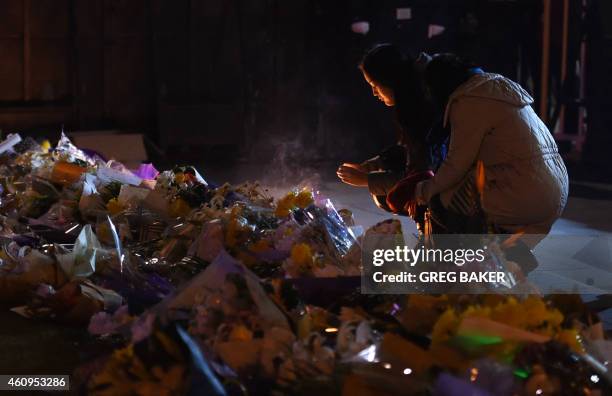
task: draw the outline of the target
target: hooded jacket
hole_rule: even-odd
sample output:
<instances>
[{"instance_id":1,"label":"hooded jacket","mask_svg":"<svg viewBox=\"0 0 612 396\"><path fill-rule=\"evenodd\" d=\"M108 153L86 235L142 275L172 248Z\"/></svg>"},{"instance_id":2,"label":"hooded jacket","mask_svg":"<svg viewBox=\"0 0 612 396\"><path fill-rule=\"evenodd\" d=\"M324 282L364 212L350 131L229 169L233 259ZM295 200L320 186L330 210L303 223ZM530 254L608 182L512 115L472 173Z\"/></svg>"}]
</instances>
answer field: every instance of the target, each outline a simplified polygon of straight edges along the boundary
<instances>
[{"instance_id":1,"label":"hooded jacket","mask_svg":"<svg viewBox=\"0 0 612 396\"><path fill-rule=\"evenodd\" d=\"M485 181L481 194L481 204L488 222L510 232L520 231L533 234L546 234L565 206L568 193L568 180L567 171L553 138L545 125L536 114L531 106L533 99L520 85L500 75L483 72L472 77L453 92L448 100L444 117L444 126L450 123L451 133L449 150L446 158L433 179L421 183L417 190L423 200L428 201L438 193L444 207L452 206L457 190L474 179L476 166L480 161L484 165Z\"/></svg>"}]
</instances>

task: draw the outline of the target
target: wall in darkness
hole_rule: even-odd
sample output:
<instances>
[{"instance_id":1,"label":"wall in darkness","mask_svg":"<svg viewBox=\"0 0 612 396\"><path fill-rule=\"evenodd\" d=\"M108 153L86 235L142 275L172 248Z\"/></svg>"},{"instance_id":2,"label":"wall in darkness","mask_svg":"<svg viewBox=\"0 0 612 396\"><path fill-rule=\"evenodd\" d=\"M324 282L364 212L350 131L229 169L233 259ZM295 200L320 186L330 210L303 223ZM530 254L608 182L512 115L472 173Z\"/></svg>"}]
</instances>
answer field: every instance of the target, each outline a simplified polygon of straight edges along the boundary
<instances>
[{"instance_id":1,"label":"wall in darkness","mask_svg":"<svg viewBox=\"0 0 612 396\"><path fill-rule=\"evenodd\" d=\"M612 163L609 158L612 147L612 99L611 95L612 89L612 38L612 4L606 0L596 0L593 5L589 19L589 28L587 33L590 37L590 45L587 54L589 60L587 71L589 96L587 101L588 117L588 131L583 160L589 171L585 176L593 178L594 175L604 175L607 181L612 181Z\"/></svg>"},{"instance_id":2,"label":"wall in darkness","mask_svg":"<svg viewBox=\"0 0 612 396\"><path fill-rule=\"evenodd\" d=\"M217 101L230 102L241 96L241 65L236 41L237 19L228 15L224 1L152 0L1 0L0 5L0 54L3 60L0 72L1 123L4 128L63 123L69 128L82 129L118 127L140 129L152 135L156 127L158 108L164 104L195 103L213 98ZM217 57L214 65L209 56L213 52Z\"/></svg>"},{"instance_id":3,"label":"wall in darkness","mask_svg":"<svg viewBox=\"0 0 612 396\"><path fill-rule=\"evenodd\" d=\"M355 65L364 43L349 30L351 16L347 1L296 0L291 3L274 0L0 0L0 129L55 134L62 124L69 130L105 129L114 128L142 131L166 148L193 147L199 144L249 144L265 141L261 149L284 140L303 140L323 155L329 154L327 148L355 141L355 147L365 124L391 129L386 113L382 118L380 108L374 108L372 117L365 117L362 110L373 103Z\"/></svg>"},{"instance_id":4,"label":"wall in darkness","mask_svg":"<svg viewBox=\"0 0 612 396\"><path fill-rule=\"evenodd\" d=\"M333 0L39 0L0 0L0 129L40 132L53 136L62 124L69 130L122 129L141 131L168 151L183 156L198 156L201 145L237 144L244 152L265 159L291 142L292 151L312 159L339 157L355 161L394 141L391 112L374 99L355 66L365 48L378 41L394 40L408 48L435 50L454 50L478 60L491 70L513 74L517 69L517 43L534 43L527 50L538 53L538 10L531 0ZM371 24L371 33L365 37L350 32L350 22L366 18ZM428 40L426 26L433 23L447 26L446 34ZM397 22L396 8L412 8L413 21ZM523 77L539 75L532 61L523 65ZM513 36L513 27L520 20L528 28Z\"/></svg>"}]
</instances>

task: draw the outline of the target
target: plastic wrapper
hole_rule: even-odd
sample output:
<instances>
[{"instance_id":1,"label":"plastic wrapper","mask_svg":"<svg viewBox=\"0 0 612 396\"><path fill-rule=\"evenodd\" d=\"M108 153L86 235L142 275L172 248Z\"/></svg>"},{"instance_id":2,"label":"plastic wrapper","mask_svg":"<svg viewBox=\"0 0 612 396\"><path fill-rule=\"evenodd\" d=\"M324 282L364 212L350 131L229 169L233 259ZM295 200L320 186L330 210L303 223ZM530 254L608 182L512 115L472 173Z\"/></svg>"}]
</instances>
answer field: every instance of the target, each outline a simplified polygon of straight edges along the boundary
<instances>
[{"instance_id":1,"label":"plastic wrapper","mask_svg":"<svg viewBox=\"0 0 612 396\"><path fill-rule=\"evenodd\" d=\"M340 258L347 254L356 241L352 231L344 223L342 219L335 209L330 200L326 200L323 207L312 205L302 211L296 212L294 216L299 223L306 224L311 222L315 222L325 231L325 235L329 244L335 248L335 250Z\"/></svg>"},{"instance_id":2,"label":"plastic wrapper","mask_svg":"<svg viewBox=\"0 0 612 396\"><path fill-rule=\"evenodd\" d=\"M336 341L336 350L342 359L346 359L357 355L375 342L375 337L373 331L369 322L365 320L361 320L360 322L343 322L339 329Z\"/></svg>"},{"instance_id":3,"label":"plastic wrapper","mask_svg":"<svg viewBox=\"0 0 612 396\"><path fill-rule=\"evenodd\" d=\"M0 154L1 154L7 151L12 150L13 147L22 141L21 136L18 134L9 134L4 141L0 142Z\"/></svg>"},{"instance_id":4,"label":"plastic wrapper","mask_svg":"<svg viewBox=\"0 0 612 396\"><path fill-rule=\"evenodd\" d=\"M94 175L86 174L84 177L82 191L78 206L81 215L87 217L96 217L105 211L105 205L96 187L96 179Z\"/></svg>"},{"instance_id":5,"label":"plastic wrapper","mask_svg":"<svg viewBox=\"0 0 612 396\"><path fill-rule=\"evenodd\" d=\"M26 177L20 182L19 191L15 195L18 205L18 211L21 216L32 218L36 218L44 214L52 205L58 201L60 197L59 193L52 184L42 179L35 177Z\"/></svg>"},{"instance_id":6,"label":"plastic wrapper","mask_svg":"<svg viewBox=\"0 0 612 396\"><path fill-rule=\"evenodd\" d=\"M144 205L133 205L128 207L121 213L129 226L132 237L130 248L133 252L137 253L142 257L152 257L155 249L155 245L161 240L168 224L156 213L144 208Z\"/></svg>"},{"instance_id":7,"label":"plastic wrapper","mask_svg":"<svg viewBox=\"0 0 612 396\"><path fill-rule=\"evenodd\" d=\"M60 266L66 275L71 278L80 277L86 277L92 275L96 270L96 263L98 255L102 252L102 247L92 229L91 225L88 224L83 228L76 241L73 250L69 253L56 256Z\"/></svg>"},{"instance_id":8,"label":"plastic wrapper","mask_svg":"<svg viewBox=\"0 0 612 396\"><path fill-rule=\"evenodd\" d=\"M39 284L43 283L59 287L68 281L63 272L52 258L37 251L30 248L19 247L13 241L12 245L16 251L12 260L3 260L0 266L0 300L13 302L24 301L30 292L36 288Z\"/></svg>"},{"instance_id":9,"label":"plastic wrapper","mask_svg":"<svg viewBox=\"0 0 612 396\"><path fill-rule=\"evenodd\" d=\"M205 359L200 349L197 344L183 328L177 326L177 331L184 344L188 349L190 357L191 369L191 374L190 388L187 392L187 395L194 395L204 394L212 396L226 396L226 391L215 375L211 367Z\"/></svg>"},{"instance_id":10,"label":"plastic wrapper","mask_svg":"<svg viewBox=\"0 0 612 396\"><path fill-rule=\"evenodd\" d=\"M310 277L323 278L332 278L359 275L360 259L361 252L352 231L344 224L328 199L320 202L321 206L311 205L301 209L293 209L293 215L282 223L275 232L274 247L280 252L289 251L289 258L283 263L283 268L288 276L292 278Z\"/></svg>"},{"instance_id":11,"label":"plastic wrapper","mask_svg":"<svg viewBox=\"0 0 612 396\"><path fill-rule=\"evenodd\" d=\"M195 225L188 222L182 222L168 227L164 233L164 239L160 250L154 254L154 258L148 262L163 260L168 263L173 263L178 261L187 255L190 246L197 235L198 229Z\"/></svg>"},{"instance_id":12,"label":"plastic wrapper","mask_svg":"<svg viewBox=\"0 0 612 396\"><path fill-rule=\"evenodd\" d=\"M62 130L60 138L56 147L54 151L54 156L59 159L64 161L73 162L80 162L86 165L95 165L95 160L90 157L83 151L77 148L65 134Z\"/></svg>"},{"instance_id":13,"label":"plastic wrapper","mask_svg":"<svg viewBox=\"0 0 612 396\"><path fill-rule=\"evenodd\" d=\"M141 203L147 197L150 192L150 190L146 188L139 187L128 185L122 185L118 198L118 203L123 206L133 205L137 205Z\"/></svg>"},{"instance_id":14,"label":"plastic wrapper","mask_svg":"<svg viewBox=\"0 0 612 396\"><path fill-rule=\"evenodd\" d=\"M139 168L132 172L136 175L136 176L144 180L153 180L159 175L159 171L154 167L152 163L144 163L139 166Z\"/></svg>"},{"instance_id":15,"label":"plastic wrapper","mask_svg":"<svg viewBox=\"0 0 612 396\"><path fill-rule=\"evenodd\" d=\"M74 201L61 200L50 207L48 211L41 216L35 219L29 219L29 224L35 226L43 226L63 231L71 230L74 226L79 224L76 220L75 212L76 204Z\"/></svg>"},{"instance_id":16,"label":"plastic wrapper","mask_svg":"<svg viewBox=\"0 0 612 396\"><path fill-rule=\"evenodd\" d=\"M287 320L282 313L269 298L262 288L257 277L239 262L224 251L221 251L214 261L203 271L182 288L175 296L168 301L164 308L169 310L190 308L196 300L196 296L202 293L218 291L224 284L227 276L231 274L238 274L244 277L248 291L261 316L268 325L285 328L289 327Z\"/></svg>"},{"instance_id":17,"label":"plastic wrapper","mask_svg":"<svg viewBox=\"0 0 612 396\"><path fill-rule=\"evenodd\" d=\"M140 314L150 307L160 302L174 291L175 287L165 278L153 272L143 272L131 267L131 263L128 262L121 273L118 266L112 265L108 266L94 276L96 283L106 288L112 289L125 298L130 315L135 315Z\"/></svg>"},{"instance_id":18,"label":"plastic wrapper","mask_svg":"<svg viewBox=\"0 0 612 396\"><path fill-rule=\"evenodd\" d=\"M46 318L74 325L87 325L93 315L101 311L115 312L122 304L123 300L121 296L112 290L104 288L87 280L79 279L75 279L65 284L61 287L45 296L36 296L27 306L17 307L12 310L24 316L31 318Z\"/></svg>"},{"instance_id":19,"label":"plastic wrapper","mask_svg":"<svg viewBox=\"0 0 612 396\"><path fill-rule=\"evenodd\" d=\"M107 265L99 271L98 283L106 287L119 291L121 295L125 297L131 314L139 313L160 301L174 290L173 285L166 279L153 272L143 272L130 261L130 253L123 248L121 229L130 234L129 225L123 222L117 224L107 215L98 226L98 232L103 229L108 241L108 245L113 246L113 254L106 257Z\"/></svg>"},{"instance_id":20,"label":"plastic wrapper","mask_svg":"<svg viewBox=\"0 0 612 396\"><path fill-rule=\"evenodd\" d=\"M80 285L80 290L83 295L92 299L100 301L104 310L110 312L114 312L122 305L123 299L119 294L112 290L104 288L94 284L90 281L83 281Z\"/></svg>"},{"instance_id":21,"label":"plastic wrapper","mask_svg":"<svg viewBox=\"0 0 612 396\"><path fill-rule=\"evenodd\" d=\"M338 213L342 220L344 224L348 227L354 227L355 225L355 220L352 212L348 209L339 209Z\"/></svg>"},{"instance_id":22,"label":"plastic wrapper","mask_svg":"<svg viewBox=\"0 0 612 396\"><path fill-rule=\"evenodd\" d=\"M203 226L200 234L189 249L188 254L191 256L195 256L211 263L224 248L224 231L222 223L218 220L214 220L209 222L208 222Z\"/></svg>"},{"instance_id":23,"label":"plastic wrapper","mask_svg":"<svg viewBox=\"0 0 612 396\"><path fill-rule=\"evenodd\" d=\"M112 238L113 245L115 249L116 255L118 261L119 267L120 272L123 273L125 263L126 259L126 255L124 253L121 241L121 238L117 229L117 228L111 218L107 214L106 218L106 222ZM127 234L130 230L126 227L125 227Z\"/></svg>"},{"instance_id":24,"label":"plastic wrapper","mask_svg":"<svg viewBox=\"0 0 612 396\"><path fill-rule=\"evenodd\" d=\"M119 183L126 184L136 186L140 185L143 180L126 170L116 169L108 166L104 167L98 168L96 174L102 183L121 182Z\"/></svg>"},{"instance_id":25,"label":"plastic wrapper","mask_svg":"<svg viewBox=\"0 0 612 396\"><path fill-rule=\"evenodd\" d=\"M146 198L143 201L143 207L159 215L161 218L166 219L170 218L170 209L167 194L167 192L160 189L156 188L148 194Z\"/></svg>"},{"instance_id":26,"label":"plastic wrapper","mask_svg":"<svg viewBox=\"0 0 612 396\"><path fill-rule=\"evenodd\" d=\"M206 349L218 356L235 371L243 373L253 367L260 365L268 377L274 377L275 367L275 359L288 354L295 337L291 331L286 317L265 293L256 277L240 263L222 251L208 268L198 275L171 299L168 304L162 304L163 311L171 314L178 309L184 309L194 304L194 315L191 321L190 332L202 342Z\"/></svg>"}]
</instances>

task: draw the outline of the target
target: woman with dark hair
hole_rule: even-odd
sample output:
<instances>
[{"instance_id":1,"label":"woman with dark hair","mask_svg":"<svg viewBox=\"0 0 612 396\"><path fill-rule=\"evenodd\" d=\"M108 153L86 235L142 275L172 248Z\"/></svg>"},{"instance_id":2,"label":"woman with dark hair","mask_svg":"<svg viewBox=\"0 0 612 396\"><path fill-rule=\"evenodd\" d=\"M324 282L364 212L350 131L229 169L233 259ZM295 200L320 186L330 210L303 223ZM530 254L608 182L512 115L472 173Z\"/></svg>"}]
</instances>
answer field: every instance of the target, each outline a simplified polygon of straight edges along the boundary
<instances>
[{"instance_id":1,"label":"woman with dark hair","mask_svg":"<svg viewBox=\"0 0 612 396\"><path fill-rule=\"evenodd\" d=\"M407 147L408 163L390 164L385 154L362 164L344 164L338 170L338 176L348 184L366 186L393 212L414 215L417 207L429 207L434 233L480 233L492 231L502 233L547 234L565 206L568 193L568 176L554 139L532 108L533 99L520 85L500 75L488 73L452 54L435 55L432 59L424 54L415 60L403 57L392 45L382 45L368 51L360 66L365 79L372 88L373 94L387 105L395 107L398 121L401 127L400 144ZM443 149L447 128L450 128L450 142L447 154ZM542 238L535 237L524 241L532 246ZM441 115L441 125L436 126L436 114ZM395 183L402 172L408 176Z\"/></svg>"},{"instance_id":2,"label":"woman with dark hair","mask_svg":"<svg viewBox=\"0 0 612 396\"><path fill-rule=\"evenodd\" d=\"M447 155L434 177L416 184L409 180L399 182L389 194L388 200L406 205L413 198L422 204L428 204L434 221L447 233L493 230L499 233L547 234L555 220L559 217L566 204L568 192L568 178L566 169L553 138L546 126L538 117L531 106L533 99L520 85L498 74L485 73L451 54L434 56L424 72L426 86L433 101L443 113L443 125L451 128L450 143ZM483 228L469 228L469 219L480 218ZM525 241L531 245L537 243L541 238L535 237Z\"/></svg>"},{"instance_id":3,"label":"woman with dark hair","mask_svg":"<svg viewBox=\"0 0 612 396\"><path fill-rule=\"evenodd\" d=\"M377 156L360 164L346 163L339 167L337 174L343 182L356 186L367 186L379 207L389 210L386 199L389 191L399 180L409 175L416 181L432 175L429 171L437 169L444 155L445 143L448 133L439 128L440 122L436 125L436 112L431 101L427 100L425 93L424 79L422 74L430 58L425 53L416 58L405 56L394 46L389 44L382 44L368 51L359 65L365 80L371 86L373 94L390 107L394 107L397 124L397 145L389 148ZM441 112L437 117L441 121Z\"/></svg>"},{"instance_id":4,"label":"woman with dark hair","mask_svg":"<svg viewBox=\"0 0 612 396\"><path fill-rule=\"evenodd\" d=\"M394 107L398 124L398 143L405 145L410 150L411 158L411 168L425 168L429 165L421 147L416 146L423 146L434 118L434 110L429 101L425 100L425 91L421 74L424 67L430 58L423 53L418 59L400 53L398 49L392 45L384 44L375 47L366 54L359 65L365 80L372 88L373 94L390 107Z\"/></svg>"}]
</instances>

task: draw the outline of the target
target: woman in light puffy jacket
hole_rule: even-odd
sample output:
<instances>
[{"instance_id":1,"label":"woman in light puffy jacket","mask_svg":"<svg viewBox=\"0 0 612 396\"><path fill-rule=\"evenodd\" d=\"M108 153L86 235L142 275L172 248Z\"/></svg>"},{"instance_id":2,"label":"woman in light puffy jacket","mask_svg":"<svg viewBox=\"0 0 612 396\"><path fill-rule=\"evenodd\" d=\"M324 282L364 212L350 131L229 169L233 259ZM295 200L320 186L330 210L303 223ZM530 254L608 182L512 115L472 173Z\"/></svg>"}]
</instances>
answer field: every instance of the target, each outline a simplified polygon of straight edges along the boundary
<instances>
[{"instance_id":1,"label":"woman in light puffy jacket","mask_svg":"<svg viewBox=\"0 0 612 396\"><path fill-rule=\"evenodd\" d=\"M469 218L480 213L488 226L501 233L547 234L555 220L559 217L566 204L568 193L568 180L567 171L552 135L531 107L533 99L520 85L498 74L485 73L462 61L453 54L437 55L427 66L425 76L430 95L434 101L444 108L444 125L450 124L451 132L449 149L445 159L433 178L416 184L415 198L419 203L429 203L435 221L436 216L441 224L448 224L451 217ZM485 182L477 186L477 171L480 167ZM401 196L402 191L407 189L400 182L393 193ZM448 232L462 231L449 228Z\"/></svg>"}]
</instances>

